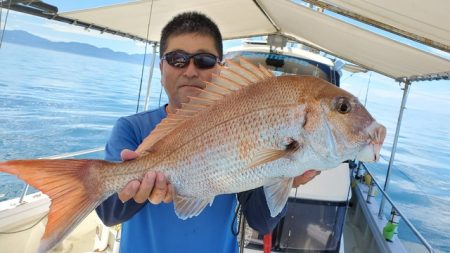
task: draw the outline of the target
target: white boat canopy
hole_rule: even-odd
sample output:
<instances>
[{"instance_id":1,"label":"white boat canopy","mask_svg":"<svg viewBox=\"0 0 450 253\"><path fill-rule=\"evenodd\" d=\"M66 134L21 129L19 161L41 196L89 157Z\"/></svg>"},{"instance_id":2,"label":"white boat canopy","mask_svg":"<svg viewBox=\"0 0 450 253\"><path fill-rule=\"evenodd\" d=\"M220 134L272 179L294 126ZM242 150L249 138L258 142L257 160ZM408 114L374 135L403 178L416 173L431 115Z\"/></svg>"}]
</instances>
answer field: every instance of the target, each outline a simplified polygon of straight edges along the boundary
<instances>
[{"instance_id":1,"label":"white boat canopy","mask_svg":"<svg viewBox=\"0 0 450 253\"><path fill-rule=\"evenodd\" d=\"M158 42L162 28L174 15L186 11L196 11L204 13L213 19L218 25L225 39L241 38L261 35L278 34L313 47L340 58L398 80L416 81L421 80L450 79L450 59L446 58L419 49L359 27L354 23L344 22L334 14L324 13L295 2L283 0L155 0L153 1L140 1L58 14L63 17L124 34L150 41ZM304 0L325 8L329 5L342 14L350 13L352 17L364 21L370 21L378 27L387 29L398 34L402 33L430 45L447 52L450 47L450 0L432 0L428 1L412 0L368 0L364 1L354 0L330 0L322 1Z\"/></svg>"},{"instance_id":2,"label":"white boat canopy","mask_svg":"<svg viewBox=\"0 0 450 253\"><path fill-rule=\"evenodd\" d=\"M450 52L450 32L449 17L450 13L448 0L432 0L425 3L421 0L402 0L398 1L384 0L371 0L367 1L355 0L303 0L305 1L343 15L348 16L353 18L393 32L417 41L440 49L447 52Z\"/></svg>"}]
</instances>

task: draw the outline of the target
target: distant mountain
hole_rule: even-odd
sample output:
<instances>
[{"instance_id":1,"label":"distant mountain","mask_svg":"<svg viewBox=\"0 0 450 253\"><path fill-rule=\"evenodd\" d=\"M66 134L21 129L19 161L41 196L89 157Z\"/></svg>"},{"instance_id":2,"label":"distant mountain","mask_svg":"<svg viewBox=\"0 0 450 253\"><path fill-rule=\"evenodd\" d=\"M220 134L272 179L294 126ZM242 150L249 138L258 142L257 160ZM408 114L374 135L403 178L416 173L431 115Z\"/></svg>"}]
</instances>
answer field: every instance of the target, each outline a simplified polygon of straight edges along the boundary
<instances>
[{"instance_id":1,"label":"distant mountain","mask_svg":"<svg viewBox=\"0 0 450 253\"><path fill-rule=\"evenodd\" d=\"M108 48L99 48L89 44L84 43L72 42L53 42L38 36L36 36L27 32L19 30L5 30L5 32L3 40L6 42L52 50L60 51L77 54L113 60L139 64L142 64L143 58L143 54L129 54L122 52L117 52L112 50ZM150 62L149 55L147 55L146 63Z\"/></svg>"}]
</instances>

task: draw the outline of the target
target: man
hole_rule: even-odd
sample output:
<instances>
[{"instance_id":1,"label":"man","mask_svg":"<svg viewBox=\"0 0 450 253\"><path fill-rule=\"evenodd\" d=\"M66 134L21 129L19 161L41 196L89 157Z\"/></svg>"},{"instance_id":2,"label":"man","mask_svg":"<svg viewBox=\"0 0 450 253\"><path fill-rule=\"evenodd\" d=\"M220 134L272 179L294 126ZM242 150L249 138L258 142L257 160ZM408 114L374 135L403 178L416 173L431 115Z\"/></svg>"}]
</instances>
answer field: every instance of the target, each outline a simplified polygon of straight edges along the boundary
<instances>
[{"instance_id":1,"label":"man","mask_svg":"<svg viewBox=\"0 0 450 253\"><path fill-rule=\"evenodd\" d=\"M161 253L184 252L201 253L218 252L229 253L238 251L236 238L232 233L234 213L237 203L235 194L217 196L212 205L205 208L200 215L186 220L179 219L174 212L172 197L173 188L161 172L148 172L141 182L132 181L118 194L113 195L97 208L97 213L106 225L123 224L120 251L122 253L132 252ZM161 80L169 99L168 105L155 110L140 113L119 119L106 146L106 159L116 161L133 159L148 148L142 143L144 139L158 123L170 113L175 113L176 109L181 107L181 103L188 102L188 96L198 95L198 88L205 88L203 81L210 80L212 73L217 73L223 54L221 34L217 26L207 17L198 13L190 12L178 15L166 25L162 31L160 46L161 63L160 61ZM250 225L263 234L270 232L285 213L285 209L276 217L271 217L265 200L264 191L260 188L238 194L242 209ZM296 179L295 184L305 183L317 174L311 171Z\"/></svg>"}]
</instances>

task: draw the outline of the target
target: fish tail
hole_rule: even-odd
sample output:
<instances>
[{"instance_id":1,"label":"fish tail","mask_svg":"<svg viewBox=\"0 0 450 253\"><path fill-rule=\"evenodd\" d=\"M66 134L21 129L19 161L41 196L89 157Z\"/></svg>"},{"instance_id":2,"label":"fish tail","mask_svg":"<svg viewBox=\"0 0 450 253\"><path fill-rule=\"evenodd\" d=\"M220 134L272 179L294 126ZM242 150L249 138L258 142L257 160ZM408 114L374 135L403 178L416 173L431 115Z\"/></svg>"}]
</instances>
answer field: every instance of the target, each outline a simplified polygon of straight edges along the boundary
<instances>
[{"instance_id":1,"label":"fish tail","mask_svg":"<svg viewBox=\"0 0 450 253\"><path fill-rule=\"evenodd\" d=\"M98 175L98 169L104 167L108 162L97 160L76 160L72 159L58 160L43 160L16 160L4 162L0 162L0 172L5 172L15 175L50 197L51 202L47 225L38 250L39 253L47 252L63 239L105 198L108 193L104 190L103 183Z\"/></svg>"}]
</instances>

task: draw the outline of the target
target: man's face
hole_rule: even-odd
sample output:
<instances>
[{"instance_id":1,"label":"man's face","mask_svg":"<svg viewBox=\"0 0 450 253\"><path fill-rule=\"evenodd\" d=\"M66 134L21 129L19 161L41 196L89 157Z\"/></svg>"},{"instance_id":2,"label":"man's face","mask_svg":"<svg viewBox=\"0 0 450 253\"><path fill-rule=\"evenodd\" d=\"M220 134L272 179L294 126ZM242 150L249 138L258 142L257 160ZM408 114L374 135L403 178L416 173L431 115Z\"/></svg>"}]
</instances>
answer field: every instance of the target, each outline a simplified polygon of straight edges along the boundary
<instances>
[{"instance_id":1,"label":"man's face","mask_svg":"<svg viewBox=\"0 0 450 253\"><path fill-rule=\"evenodd\" d=\"M203 81L210 81L211 79L212 73L217 73L219 68L218 64L209 69L198 69L191 58L189 65L183 68L177 68L170 65L164 60L160 62L161 80L169 99L168 111L174 113L174 110L181 107L181 103L185 103L189 101L188 96L194 96L198 95L198 88L205 88ZM190 54L199 53L209 53L218 56L219 54L214 45L214 40L211 36L200 35L196 33L189 34L183 34L169 37L167 42L167 48L165 52L161 52L162 55L168 52L172 52L178 50L186 52Z\"/></svg>"}]
</instances>

